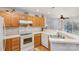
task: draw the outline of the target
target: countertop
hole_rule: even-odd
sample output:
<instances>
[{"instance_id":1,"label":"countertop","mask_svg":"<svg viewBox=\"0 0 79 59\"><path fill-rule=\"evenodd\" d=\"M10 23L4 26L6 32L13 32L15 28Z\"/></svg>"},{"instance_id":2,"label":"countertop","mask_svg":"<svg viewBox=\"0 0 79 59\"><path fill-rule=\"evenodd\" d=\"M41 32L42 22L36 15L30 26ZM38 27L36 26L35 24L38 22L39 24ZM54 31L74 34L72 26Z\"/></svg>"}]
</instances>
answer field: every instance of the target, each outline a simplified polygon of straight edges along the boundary
<instances>
[{"instance_id":1,"label":"countertop","mask_svg":"<svg viewBox=\"0 0 79 59\"><path fill-rule=\"evenodd\" d=\"M20 37L20 35L10 35L8 36L4 36L5 39L14 38L16 37Z\"/></svg>"},{"instance_id":2,"label":"countertop","mask_svg":"<svg viewBox=\"0 0 79 59\"><path fill-rule=\"evenodd\" d=\"M56 43L73 43L73 44L79 44L79 36L62 31L54 31L54 30L53 31L51 30L51 32L50 32L50 30L48 30L50 32L49 34L52 35L55 34L56 35L57 32L60 32L62 34L66 36L72 37L73 39L65 38L65 39L61 39L61 38L51 38L51 37L49 37L50 42L56 42ZM53 32L51 33L51 32ZM54 33L53 33L54 32ZM53 33L53 34L52 34Z\"/></svg>"},{"instance_id":3,"label":"countertop","mask_svg":"<svg viewBox=\"0 0 79 59\"><path fill-rule=\"evenodd\" d=\"M50 42L63 43L68 43L79 44L79 37L75 35L61 31L58 32L62 32L61 33L74 38L75 39L70 39L66 38L66 39L57 38L53 38L49 37ZM45 31L37 32L33 32L33 34L37 34L41 33L49 35L57 35L55 34L59 31L47 30Z\"/></svg>"},{"instance_id":4,"label":"countertop","mask_svg":"<svg viewBox=\"0 0 79 59\"><path fill-rule=\"evenodd\" d=\"M59 31L62 33L69 36L76 38L74 39L65 39L53 38L50 37L49 39L51 43L53 40L53 42L66 43L78 43L79 45L79 37L68 33ZM35 34L44 33L42 34L52 35L56 35L56 34L58 31L52 30L46 30L44 31L40 31L32 32L33 36ZM18 37L20 37L20 35L11 35L9 36L5 36L5 39L13 38Z\"/></svg>"},{"instance_id":5,"label":"countertop","mask_svg":"<svg viewBox=\"0 0 79 59\"><path fill-rule=\"evenodd\" d=\"M21 37L19 33L18 35L12 35L4 36L4 39L14 38L17 37ZM42 31L38 31L40 32L32 32L33 35L36 34L42 33Z\"/></svg>"},{"instance_id":6,"label":"countertop","mask_svg":"<svg viewBox=\"0 0 79 59\"><path fill-rule=\"evenodd\" d=\"M64 39L58 38L53 38L49 37L50 42L51 42L64 43L70 43L79 44L79 36L77 36L73 34L67 33L62 31L52 30L44 30L46 31L37 32L33 32L33 34L44 33L42 34L52 35L56 35L57 32L59 32L67 36L69 36L73 38L74 39L67 39L69 38Z\"/></svg>"},{"instance_id":7,"label":"countertop","mask_svg":"<svg viewBox=\"0 0 79 59\"><path fill-rule=\"evenodd\" d=\"M50 42L61 43L68 43L79 44L79 40L75 39L59 39L53 38L49 38Z\"/></svg>"}]
</instances>

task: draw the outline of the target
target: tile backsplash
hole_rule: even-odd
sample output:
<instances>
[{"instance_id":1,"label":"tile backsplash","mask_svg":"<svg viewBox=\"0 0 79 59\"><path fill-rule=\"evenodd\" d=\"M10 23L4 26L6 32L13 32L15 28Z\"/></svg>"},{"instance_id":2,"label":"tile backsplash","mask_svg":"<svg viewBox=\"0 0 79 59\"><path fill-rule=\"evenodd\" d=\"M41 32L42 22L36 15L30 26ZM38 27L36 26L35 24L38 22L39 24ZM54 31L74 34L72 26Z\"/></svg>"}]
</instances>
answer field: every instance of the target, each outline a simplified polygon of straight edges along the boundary
<instances>
[{"instance_id":1,"label":"tile backsplash","mask_svg":"<svg viewBox=\"0 0 79 59\"><path fill-rule=\"evenodd\" d=\"M15 35L19 34L19 28L12 27L5 29L5 32L4 33L6 36L11 35Z\"/></svg>"},{"instance_id":2,"label":"tile backsplash","mask_svg":"<svg viewBox=\"0 0 79 59\"><path fill-rule=\"evenodd\" d=\"M39 27L20 27L19 30L20 33L27 32L36 32L41 31L41 28Z\"/></svg>"},{"instance_id":3,"label":"tile backsplash","mask_svg":"<svg viewBox=\"0 0 79 59\"><path fill-rule=\"evenodd\" d=\"M4 33L6 36L13 35L17 35L21 33L19 33L21 30L22 34L24 32L36 32L41 31L41 28L39 27L30 27L32 28L24 27L20 27L18 28L12 27L8 28L6 28Z\"/></svg>"},{"instance_id":4,"label":"tile backsplash","mask_svg":"<svg viewBox=\"0 0 79 59\"><path fill-rule=\"evenodd\" d=\"M33 32L37 32L42 30L41 27L32 27L33 31L32 29Z\"/></svg>"}]
</instances>

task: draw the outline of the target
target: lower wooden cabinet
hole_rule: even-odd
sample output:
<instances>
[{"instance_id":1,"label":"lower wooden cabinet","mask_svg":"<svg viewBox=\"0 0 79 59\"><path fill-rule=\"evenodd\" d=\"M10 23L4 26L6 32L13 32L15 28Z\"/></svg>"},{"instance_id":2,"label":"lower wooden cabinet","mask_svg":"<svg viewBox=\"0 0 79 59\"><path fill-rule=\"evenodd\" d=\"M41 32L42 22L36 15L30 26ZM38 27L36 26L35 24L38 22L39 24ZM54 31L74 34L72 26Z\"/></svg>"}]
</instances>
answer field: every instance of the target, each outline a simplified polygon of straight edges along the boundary
<instances>
[{"instance_id":1,"label":"lower wooden cabinet","mask_svg":"<svg viewBox=\"0 0 79 59\"><path fill-rule=\"evenodd\" d=\"M35 34L34 37L34 47L40 46L41 44L41 34Z\"/></svg>"},{"instance_id":2,"label":"lower wooden cabinet","mask_svg":"<svg viewBox=\"0 0 79 59\"><path fill-rule=\"evenodd\" d=\"M5 51L20 51L20 38L18 37L14 38L6 39L5 41Z\"/></svg>"}]
</instances>

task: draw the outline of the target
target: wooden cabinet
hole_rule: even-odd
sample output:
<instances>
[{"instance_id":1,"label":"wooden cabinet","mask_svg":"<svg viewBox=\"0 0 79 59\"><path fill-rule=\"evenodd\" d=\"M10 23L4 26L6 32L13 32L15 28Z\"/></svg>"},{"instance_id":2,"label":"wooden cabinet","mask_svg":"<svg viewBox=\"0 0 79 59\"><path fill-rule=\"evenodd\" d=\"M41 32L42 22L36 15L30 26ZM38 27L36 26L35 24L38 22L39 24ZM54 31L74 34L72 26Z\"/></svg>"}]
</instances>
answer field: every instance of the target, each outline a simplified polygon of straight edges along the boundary
<instances>
[{"instance_id":1,"label":"wooden cabinet","mask_svg":"<svg viewBox=\"0 0 79 59\"><path fill-rule=\"evenodd\" d=\"M20 20L27 20L27 15L23 14L20 14Z\"/></svg>"},{"instance_id":2,"label":"wooden cabinet","mask_svg":"<svg viewBox=\"0 0 79 59\"><path fill-rule=\"evenodd\" d=\"M44 18L42 17L33 16L29 15L22 14L15 12L10 13L12 12L0 12L0 16L3 16L4 18L5 27L18 27L19 25L19 20L24 20L28 21L29 20L33 22L33 26L36 27L44 27Z\"/></svg>"},{"instance_id":3,"label":"wooden cabinet","mask_svg":"<svg viewBox=\"0 0 79 59\"><path fill-rule=\"evenodd\" d=\"M5 28L6 27L10 27L11 25L11 19L10 15L6 14L4 17Z\"/></svg>"},{"instance_id":4,"label":"wooden cabinet","mask_svg":"<svg viewBox=\"0 0 79 59\"><path fill-rule=\"evenodd\" d=\"M34 37L34 47L40 46L41 44L41 34L35 34Z\"/></svg>"},{"instance_id":5,"label":"wooden cabinet","mask_svg":"<svg viewBox=\"0 0 79 59\"><path fill-rule=\"evenodd\" d=\"M41 17L31 16L28 15L26 19L27 20L29 20L33 22L33 26L36 27L44 27L44 18Z\"/></svg>"},{"instance_id":6,"label":"wooden cabinet","mask_svg":"<svg viewBox=\"0 0 79 59\"><path fill-rule=\"evenodd\" d=\"M34 21L35 25L35 26L39 27L43 27L44 25L44 19L40 17L35 17L35 21L34 19L35 23Z\"/></svg>"},{"instance_id":7,"label":"wooden cabinet","mask_svg":"<svg viewBox=\"0 0 79 59\"><path fill-rule=\"evenodd\" d=\"M20 15L16 13L12 15L11 18L11 26L14 27L18 27L19 25Z\"/></svg>"},{"instance_id":8,"label":"wooden cabinet","mask_svg":"<svg viewBox=\"0 0 79 59\"><path fill-rule=\"evenodd\" d=\"M11 26L11 20L10 22L11 18L10 14L7 13L3 11L1 11L0 13L0 17L1 15L4 19L4 22L6 27Z\"/></svg>"},{"instance_id":9,"label":"wooden cabinet","mask_svg":"<svg viewBox=\"0 0 79 59\"><path fill-rule=\"evenodd\" d=\"M27 20L31 20L32 21L33 20L33 16L27 15Z\"/></svg>"},{"instance_id":10,"label":"wooden cabinet","mask_svg":"<svg viewBox=\"0 0 79 59\"><path fill-rule=\"evenodd\" d=\"M0 12L0 16L3 16L4 17L4 21L5 27L18 27L19 25L20 15L17 13L4 12Z\"/></svg>"},{"instance_id":11,"label":"wooden cabinet","mask_svg":"<svg viewBox=\"0 0 79 59\"><path fill-rule=\"evenodd\" d=\"M5 51L20 51L20 38L18 37L14 38L6 39L5 41Z\"/></svg>"},{"instance_id":12,"label":"wooden cabinet","mask_svg":"<svg viewBox=\"0 0 79 59\"><path fill-rule=\"evenodd\" d=\"M45 23L45 22L44 18L40 17L39 20L39 25L40 27L44 27Z\"/></svg>"}]
</instances>

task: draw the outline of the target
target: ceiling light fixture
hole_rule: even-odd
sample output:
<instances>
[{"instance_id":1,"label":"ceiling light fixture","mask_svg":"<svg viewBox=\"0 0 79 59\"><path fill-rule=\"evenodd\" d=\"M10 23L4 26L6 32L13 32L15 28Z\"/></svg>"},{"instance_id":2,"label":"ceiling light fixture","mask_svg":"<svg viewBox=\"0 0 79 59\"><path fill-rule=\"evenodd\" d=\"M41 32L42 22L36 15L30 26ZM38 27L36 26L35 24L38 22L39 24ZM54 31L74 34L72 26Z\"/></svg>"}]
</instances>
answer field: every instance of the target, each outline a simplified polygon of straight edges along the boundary
<instances>
[{"instance_id":1,"label":"ceiling light fixture","mask_svg":"<svg viewBox=\"0 0 79 59\"><path fill-rule=\"evenodd\" d=\"M37 12L39 12L39 9L36 9Z\"/></svg>"},{"instance_id":2,"label":"ceiling light fixture","mask_svg":"<svg viewBox=\"0 0 79 59\"><path fill-rule=\"evenodd\" d=\"M47 13L50 14L50 12Z\"/></svg>"}]
</instances>

